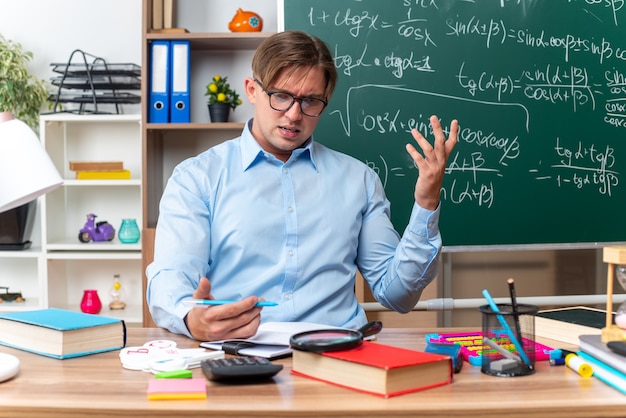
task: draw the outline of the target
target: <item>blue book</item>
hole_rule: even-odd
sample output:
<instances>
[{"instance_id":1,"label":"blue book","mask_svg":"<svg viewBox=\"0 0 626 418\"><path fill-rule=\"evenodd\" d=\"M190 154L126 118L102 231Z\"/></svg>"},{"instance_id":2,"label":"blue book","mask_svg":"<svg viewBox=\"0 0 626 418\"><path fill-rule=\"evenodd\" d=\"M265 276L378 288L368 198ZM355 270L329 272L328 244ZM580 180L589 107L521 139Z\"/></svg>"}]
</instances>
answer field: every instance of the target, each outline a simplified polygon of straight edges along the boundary
<instances>
[{"instance_id":1,"label":"blue book","mask_svg":"<svg viewBox=\"0 0 626 418\"><path fill-rule=\"evenodd\" d=\"M591 356L595 359L601 362L607 366L620 372L626 375L626 357L616 353L609 349L606 343L602 341L602 335L579 335L579 350L584 353Z\"/></svg>"},{"instance_id":2,"label":"blue book","mask_svg":"<svg viewBox=\"0 0 626 418\"><path fill-rule=\"evenodd\" d=\"M119 319L54 308L40 310L24 311L0 314L0 344L42 355L59 359L64 359L120 349L126 345L126 329L124 321Z\"/></svg>"},{"instance_id":3,"label":"blue book","mask_svg":"<svg viewBox=\"0 0 626 418\"><path fill-rule=\"evenodd\" d=\"M577 353L584 361L591 365L593 372L593 376L624 394L626 394L626 375L598 360L592 356L580 351Z\"/></svg>"}]
</instances>

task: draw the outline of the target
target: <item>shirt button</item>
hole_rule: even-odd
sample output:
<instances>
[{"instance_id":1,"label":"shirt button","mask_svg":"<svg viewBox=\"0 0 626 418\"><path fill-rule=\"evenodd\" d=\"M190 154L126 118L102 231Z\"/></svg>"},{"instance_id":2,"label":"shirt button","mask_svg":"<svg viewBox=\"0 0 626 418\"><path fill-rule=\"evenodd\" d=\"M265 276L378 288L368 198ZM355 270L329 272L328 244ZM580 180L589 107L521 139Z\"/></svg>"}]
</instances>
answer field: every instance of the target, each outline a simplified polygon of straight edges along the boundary
<instances>
[{"instance_id":1,"label":"shirt button","mask_svg":"<svg viewBox=\"0 0 626 418\"><path fill-rule=\"evenodd\" d=\"M288 207L288 212L293 212L293 208L292 207Z\"/></svg>"},{"instance_id":2,"label":"shirt button","mask_svg":"<svg viewBox=\"0 0 626 418\"><path fill-rule=\"evenodd\" d=\"M283 171L286 175L289 171L287 168L284 168Z\"/></svg>"},{"instance_id":3,"label":"shirt button","mask_svg":"<svg viewBox=\"0 0 626 418\"><path fill-rule=\"evenodd\" d=\"M289 256L293 256L294 253L293 250L289 250L288 253Z\"/></svg>"},{"instance_id":4,"label":"shirt button","mask_svg":"<svg viewBox=\"0 0 626 418\"><path fill-rule=\"evenodd\" d=\"M291 299L291 294L287 293L289 294L285 294L284 297L284 299L289 300Z\"/></svg>"}]
</instances>

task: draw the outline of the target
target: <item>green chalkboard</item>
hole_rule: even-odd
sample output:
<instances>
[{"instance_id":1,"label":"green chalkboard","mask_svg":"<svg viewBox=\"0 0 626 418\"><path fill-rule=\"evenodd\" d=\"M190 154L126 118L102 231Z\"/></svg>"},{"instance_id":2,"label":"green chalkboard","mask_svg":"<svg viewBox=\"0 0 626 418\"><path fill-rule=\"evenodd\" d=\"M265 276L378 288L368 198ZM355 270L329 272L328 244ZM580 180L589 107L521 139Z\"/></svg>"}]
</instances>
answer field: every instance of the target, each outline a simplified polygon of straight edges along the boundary
<instances>
[{"instance_id":1,"label":"green chalkboard","mask_svg":"<svg viewBox=\"0 0 626 418\"><path fill-rule=\"evenodd\" d=\"M446 127L454 117L461 123L460 141L450 159L442 192L442 215L440 223L444 246L472 246L618 242L626 240L626 196L622 172L626 166L626 6L623 1L594 0L284 0L284 28L304 30L325 40L333 53L340 75L337 89L315 132L315 140L359 158L378 171L392 205L392 219L398 231L403 232L412 206L414 184L418 174L403 145L413 140L409 129L416 127L432 140L427 117L436 113Z\"/></svg>"}]
</instances>

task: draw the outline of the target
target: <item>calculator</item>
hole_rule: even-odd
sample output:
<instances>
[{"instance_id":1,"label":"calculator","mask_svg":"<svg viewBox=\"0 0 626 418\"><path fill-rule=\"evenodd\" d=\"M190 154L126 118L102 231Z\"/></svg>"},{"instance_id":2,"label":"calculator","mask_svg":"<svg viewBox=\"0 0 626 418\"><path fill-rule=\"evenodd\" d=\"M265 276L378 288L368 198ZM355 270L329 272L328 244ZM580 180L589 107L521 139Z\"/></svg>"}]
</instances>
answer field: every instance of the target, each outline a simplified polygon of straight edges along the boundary
<instances>
[{"instance_id":1,"label":"calculator","mask_svg":"<svg viewBox=\"0 0 626 418\"><path fill-rule=\"evenodd\" d=\"M271 378L284 368L282 365L274 364L265 358L257 357L230 357L232 358L214 359L209 359L201 362L201 367L207 379L213 381L229 381L244 382Z\"/></svg>"}]
</instances>

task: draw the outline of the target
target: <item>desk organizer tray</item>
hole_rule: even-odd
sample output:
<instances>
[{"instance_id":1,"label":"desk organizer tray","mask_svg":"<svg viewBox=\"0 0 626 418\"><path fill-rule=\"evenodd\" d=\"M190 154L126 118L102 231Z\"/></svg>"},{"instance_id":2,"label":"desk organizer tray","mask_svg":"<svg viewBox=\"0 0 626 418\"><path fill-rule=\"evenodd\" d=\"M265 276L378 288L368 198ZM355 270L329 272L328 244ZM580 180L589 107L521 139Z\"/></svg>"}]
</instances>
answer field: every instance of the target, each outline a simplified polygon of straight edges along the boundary
<instances>
[{"instance_id":1,"label":"desk organizer tray","mask_svg":"<svg viewBox=\"0 0 626 418\"><path fill-rule=\"evenodd\" d=\"M481 360L483 346L482 341L482 332L467 332L463 333L436 333L426 334L425 338L427 343L436 343L459 344L461 347L461 354L465 360L474 366L481 366ZM561 358L562 354L562 350L554 348L535 342L535 361L545 361L551 359ZM502 330L502 334L497 337L508 340L508 335ZM523 343L529 342L530 340L523 338ZM511 342L511 347L514 347Z\"/></svg>"}]
</instances>

